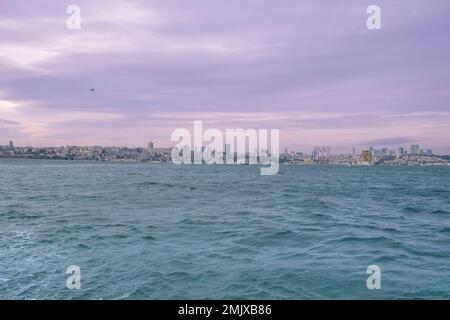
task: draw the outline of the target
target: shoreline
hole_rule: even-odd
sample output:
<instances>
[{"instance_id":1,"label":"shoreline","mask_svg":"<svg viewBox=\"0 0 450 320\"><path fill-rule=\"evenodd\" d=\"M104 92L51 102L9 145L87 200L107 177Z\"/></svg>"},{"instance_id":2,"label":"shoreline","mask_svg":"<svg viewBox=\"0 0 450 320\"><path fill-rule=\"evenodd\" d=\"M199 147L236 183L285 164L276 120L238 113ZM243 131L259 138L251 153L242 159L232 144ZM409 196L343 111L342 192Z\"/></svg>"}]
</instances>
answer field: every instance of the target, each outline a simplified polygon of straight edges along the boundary
<instances>
[{"instance_id":1,"label":"shoreline","mask_svg":"<svg viewBox=\"0 0 450 320\"><path fill-rule=\"evenodd\" d=\"M175 165L170 161L141 161L128 159L120 160L108 160L86 159L72 159L62 158L28 157L16 157L0 156L0 161L4 160L21 161L49 161L72 162L81 162L104 163L123 163L132 164L130 163L139 164L170 164ZM309 166L330 167L328 166L337 167L380 167L378 166L387 167L450 167L450 163L439 163L419 164L421 163L413 164L398 164L382 163L370 165L356 165L337 163L318 164L314 163L285 163L280 162L279 165L298 166ZM262 164L240 164L238 166L260 165L264 165ZM239 164L214 164L214 166L229 165L237 165ZM187 165L199 165L194 163L190 164L184 164ZM200 165L203 165L208 165L204 163Z\"/></svg>"}]
</instances>

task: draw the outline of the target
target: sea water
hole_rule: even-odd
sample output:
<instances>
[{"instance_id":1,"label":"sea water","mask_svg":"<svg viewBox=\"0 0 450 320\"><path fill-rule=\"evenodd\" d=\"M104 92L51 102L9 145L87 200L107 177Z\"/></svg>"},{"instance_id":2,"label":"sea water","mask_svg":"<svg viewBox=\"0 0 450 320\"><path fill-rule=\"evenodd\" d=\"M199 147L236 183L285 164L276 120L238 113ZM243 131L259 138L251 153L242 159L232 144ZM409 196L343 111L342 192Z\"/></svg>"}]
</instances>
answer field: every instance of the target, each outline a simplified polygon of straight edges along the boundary
<instances>
[{"instance_id":1,"label":"sea water","mask_svg":"<svg viewBox=\"0 0 450 320\"><path fill-rule=\"evenodd\" d=\"M188 165L28 160L0 160L0 299L400 299L450 299L450 167L407 167L389 166L361 167L282 165L276 176L260 176L258 166ZM381 269L381 289L369 290L367 286L367 267L375 264ZM67 289L67 267L79 265L81 289Z\"/></svg>"}]
</instances>

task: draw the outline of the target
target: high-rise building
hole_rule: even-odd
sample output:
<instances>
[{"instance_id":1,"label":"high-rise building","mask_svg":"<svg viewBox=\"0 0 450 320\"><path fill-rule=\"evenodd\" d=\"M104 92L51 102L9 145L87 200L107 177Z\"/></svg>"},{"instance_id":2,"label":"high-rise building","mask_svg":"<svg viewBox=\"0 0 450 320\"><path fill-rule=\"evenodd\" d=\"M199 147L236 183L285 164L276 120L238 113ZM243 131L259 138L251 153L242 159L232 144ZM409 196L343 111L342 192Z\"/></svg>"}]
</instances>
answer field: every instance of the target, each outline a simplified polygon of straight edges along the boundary
<instances>
[{"instance_id":1,"label":"high-rise building","mask_svg":"<svg viewBox=\"0 0 450 320\"><path fill-rule=\"evenodd\" d=\"M148 142L148 148L149 150L153 150L154 148L154 144L152 140L149 144Z\"/></svg>"},{"instance_id":2,"label":"high-rise building","mask_svg":"<svg viewBox=\"0 0 450 320\"><path fill-rule=\"evenodd\" d=\"M400 157L404 155L405 151L403 147L399 147L398 151L398 155L396 156Z\"/></svg>"},{"instance_id":3,"label":"high-rise building","mask_svg":"<svg viewBox=\"0 0 450 320\"><path fill-rule=\"evenodd\" d=\"M411 145L410 150L410 154L413 155L418 155L420 150L420 146L417 144L413 145Z\"/></svg>"},{"instance_id":4,"label":"high-rise building","mask_svg":"<svg viewBox=\"0 0 450 320\"><path fill-rule=\"evenodd\" d=\"M9 147L12 148L14 147L14 144L12 140L10 141L9 142Z\"/></svg>"},{"instance_id":5,"label":"high-rise building","mask_svg":"<svg viewBox=\"0 0 450 320\"><path fill-rule=\"evenodd\" d=\"M234 163L234 149L232 153L231 146L231 144L227 143L224 148L225 150L224 157L225 163L230 164L230 163Z\"/></svg>"},{"instance_id":6,"label":"high-rise building","mask_svg":"<svg viewBox=\"0 0 450 320\"><path fill-rule=\"evenodd\" d=\"M431 156L433 155L433 153L432 149L427 149L426 154L426 155Z\"/></svg>"},{"instance_id":7,"label":"high-rise building","mask_svg":"<svg viewBox=\"0 0 450 320\"><path fill-rule=\"evenodd\" d=\"M370 150L364 150L361 152L362 164L365 165L371 165L372 163L372 154Z\"/></svg>"},{"instance_id":8,"label":"high-rise building","mask_svg":"<svg viewBox=\"0 0 450 320\"><path fill-rule=\"evenodd\" d=\"M328 146L318 146L314 148L313 154L312 156L314 160L321 160L319 161L329 160L331 153L331 148Z\"/></svg>"}]
</instances>

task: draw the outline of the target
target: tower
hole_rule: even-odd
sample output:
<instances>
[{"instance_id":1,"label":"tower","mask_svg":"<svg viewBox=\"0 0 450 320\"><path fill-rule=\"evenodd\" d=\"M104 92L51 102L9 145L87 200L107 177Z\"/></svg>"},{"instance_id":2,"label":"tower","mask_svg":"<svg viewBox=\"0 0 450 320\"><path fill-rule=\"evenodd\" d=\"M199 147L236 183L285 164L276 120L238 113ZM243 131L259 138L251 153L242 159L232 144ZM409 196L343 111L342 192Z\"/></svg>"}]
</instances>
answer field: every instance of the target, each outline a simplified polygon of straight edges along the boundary
<instances>
[{"instance_id":1,"label":"tower","mask_svg":"<svg viewBox=\"0 0 450 320\"><path fill-rule=\"evenodd\" d=\"M420 150L420 146L417 144L413 145L411 145L410 150L410 154L414 155L418 155Z\"/></svg>"}]
</instances>

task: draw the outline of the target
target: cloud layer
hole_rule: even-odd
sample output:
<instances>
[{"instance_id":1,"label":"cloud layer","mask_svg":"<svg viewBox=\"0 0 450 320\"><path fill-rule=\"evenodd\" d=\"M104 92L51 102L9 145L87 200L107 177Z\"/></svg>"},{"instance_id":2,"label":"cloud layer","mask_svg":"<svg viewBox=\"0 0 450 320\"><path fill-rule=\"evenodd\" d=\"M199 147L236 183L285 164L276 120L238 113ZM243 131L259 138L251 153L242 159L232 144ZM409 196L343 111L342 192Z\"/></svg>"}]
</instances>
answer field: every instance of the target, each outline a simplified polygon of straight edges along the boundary
<instances>
[{"instance_id":1,"label":"cloud layer","mask_svg":"<svg viewBox=\"0 0 450 320\"><path fill-rule=\"evenodd\" d=\"M102 144L107 145L143 145L151 139L162 145L168 145L171 131L179 127L191 128L193 120L203 120L206 126L222 128L280 128L282 145L301 150L323 143L347 151L354 145L382 143L386 145L420 143L444 153L450 152L450 4L444 0L437 0L430 4L424 1L377 0L382 10L382 30L370 31L366 28L366 8L374 1L304 1L294 0L272 1L161 0L153 1L76 1L81 9L81 30L69 30L66 26L66 3L38 0L32 3L17 1L2 5L0 19L0 145L12 139L18 144L29 145Z\"/></svg>"}]
</instances>

